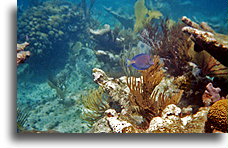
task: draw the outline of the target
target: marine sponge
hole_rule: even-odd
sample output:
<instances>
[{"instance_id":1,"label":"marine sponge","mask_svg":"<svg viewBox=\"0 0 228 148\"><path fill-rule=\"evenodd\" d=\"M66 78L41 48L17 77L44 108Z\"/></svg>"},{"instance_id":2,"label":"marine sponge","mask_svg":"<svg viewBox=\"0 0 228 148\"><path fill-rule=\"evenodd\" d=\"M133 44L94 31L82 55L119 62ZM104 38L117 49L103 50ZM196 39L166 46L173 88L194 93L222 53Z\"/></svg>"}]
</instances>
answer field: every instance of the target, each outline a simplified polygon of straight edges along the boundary
<instances>
[{"instance_id":1,"label":"marine sponge","mask_svg":"<svg viewBox=\"0 0 228 148\"><path fill-rule=\"evenodd\" d=\"M222 90L219 88L212 87L214 86L212 85L214 84L210 83L206 86L207 91L206 89L202 97L202 99L205 106L209 106L212 102L213 103L217 101L220 100L220 96L219 92Z\"/></svg>"},{"instance_id":2,"label":"marine sponge","mask_svg":"<svg viewBox=\"0 0 228 148\"><path fill-rule=\"evenodd\" d=\"M223 99L218 101L212 105L207 116L208 119L207 120L205 124L205 131L206 133L210 133L216 130L217 131L219 131L227 133L228 131L227 125L228 107L228 99Z\"/></svg>"}]
</instances>

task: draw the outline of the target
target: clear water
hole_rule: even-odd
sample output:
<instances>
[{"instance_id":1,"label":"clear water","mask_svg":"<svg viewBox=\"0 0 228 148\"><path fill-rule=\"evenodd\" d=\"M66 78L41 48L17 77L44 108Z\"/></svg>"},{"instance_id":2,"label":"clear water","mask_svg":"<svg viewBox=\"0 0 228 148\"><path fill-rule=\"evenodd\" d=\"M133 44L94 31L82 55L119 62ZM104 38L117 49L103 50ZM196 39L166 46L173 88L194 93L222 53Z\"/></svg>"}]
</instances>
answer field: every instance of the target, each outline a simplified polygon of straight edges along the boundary
<instances>
[{"instance_id":1,"label":"clear water","mask_svg":"<svg viewBox=\"0 0 228 148\"><path fill-rule=\"evenodd\" d=\"M54 131L70 133L83 133L89 131L88 123L81 118L83 106L80 100L82 95L85 95L88 90L99 87L93 82L92 71L93 68L100 68L109 74L113 77L123 76L125 74L119 62L107 61L100 59L94 52L101 49L119 55L122 49L114 49L106 47L99 47L89 34L89 29L95 29L103 28L104 24L109 24L112 29L119 25L123 31L124 28L118 20L103 8L110 8L121 15L134 16L134 5L137 0L94 0L94 4L89 10L92 0L86 0L89 13L86 17L80 4L82 0L76 0L60 1L50 0L48 5L43 4L46 0L33 1L35 0L18 0L18 35L17 33L18 43L22 43L26 41L31 44L25 49L31 51L31 57L24 63L18 66L17 73L17 104L19 109L29 113L26 122L23 126L24 130L43 131L54 130ZM211 25L216 32L227 34L227 0L145 0L147 8L160 11L164 16L176 21L180 20L182 16L186 16L198 23L204 21ZM64 95L57 94L59 88ZM52 82L57 88L51 86ZM66 9L61 7L66 5ZM139 39L134 42L139 42ZM128 24L133 26L135 24ZM37 10L42 9L42 11Z\"/></svg>"}]
</instances>

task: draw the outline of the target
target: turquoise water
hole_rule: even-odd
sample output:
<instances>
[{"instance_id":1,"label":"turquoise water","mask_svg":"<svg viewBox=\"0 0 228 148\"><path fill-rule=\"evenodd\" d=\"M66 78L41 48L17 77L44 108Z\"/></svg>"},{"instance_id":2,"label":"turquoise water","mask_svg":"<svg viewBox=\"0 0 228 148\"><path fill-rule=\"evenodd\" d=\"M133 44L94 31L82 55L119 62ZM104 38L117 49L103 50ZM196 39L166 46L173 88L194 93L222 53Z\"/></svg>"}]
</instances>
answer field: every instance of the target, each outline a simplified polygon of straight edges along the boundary
<instances>
[{"instance_id":1,"label":"turquoise water","mask_svg":"<svg viewBox=\"0 0 228 148\"><path fill-rule=\"evenodd\" d=\"M133 27L135 22L134 13L134 7L136 0L85 0L83 5L83 0L71 0L65 1L49 0L51 1L40 0L36 1L32 0L18 0L17 27L18 25L17 36L18 43L28 42L31 44L25 49L31 51L31 56L24 63L19 65L17 69L17 106L22 112L29 113L23 126L23 130L40 131L48 131L52 130L65 133L86 133L90 128L88 122L81 118L81 114L84 107L81 101L82 96L87 94L88 90L99 87L93 82L92 71L93 68L99 68L103 70L111 77L118 77L126 75L123 66L123 61L121 64L121 55L124 50L131 50L132 47L136 47L140 41L137 34L132 33L134 29ZM160 11L164 18L168 18L178 22L182 16L186 16L198 23L203 22L207 22L216 32L226 34L228 30L227 17L227 0L145 0L145 4L148 9ZM120 44L116 41L111 41L105 38L100 40L91 35L90 28L94 31L104 28L104 24L109 24L115 35L122 33L126 40ZM118 58L110 58L100 56L98 52L100 50L115 56ZM116 18L112 13L119 15L125 18L125 24ZM146 52L144 48L137 52Z\"/></svg>"}]
</instances>

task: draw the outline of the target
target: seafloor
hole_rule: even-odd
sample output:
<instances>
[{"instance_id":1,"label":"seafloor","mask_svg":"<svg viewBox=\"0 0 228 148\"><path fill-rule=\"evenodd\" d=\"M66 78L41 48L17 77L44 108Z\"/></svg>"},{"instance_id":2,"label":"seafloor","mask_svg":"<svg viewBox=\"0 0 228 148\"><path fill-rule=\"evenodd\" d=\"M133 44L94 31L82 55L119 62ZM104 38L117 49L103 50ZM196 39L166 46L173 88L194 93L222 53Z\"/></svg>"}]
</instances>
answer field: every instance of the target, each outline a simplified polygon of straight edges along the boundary
<instances>
[{"instance_id":1,"label":"seafloor","mask_svg":"<svg viewBox=\"0 0 228 148\"><path fill-rule=\"evenodd\" d=\"M218 4L215 0L210 1L194 0L183 1L179 0L168 1L160 0L125 0L121 1L99 0L46 0L28 1L18 0L17 25L17 132L22 133L227 133L227 102L228 79L227 60L228 54L227 9L225 0Z\"/></svg>"}]
</instances>

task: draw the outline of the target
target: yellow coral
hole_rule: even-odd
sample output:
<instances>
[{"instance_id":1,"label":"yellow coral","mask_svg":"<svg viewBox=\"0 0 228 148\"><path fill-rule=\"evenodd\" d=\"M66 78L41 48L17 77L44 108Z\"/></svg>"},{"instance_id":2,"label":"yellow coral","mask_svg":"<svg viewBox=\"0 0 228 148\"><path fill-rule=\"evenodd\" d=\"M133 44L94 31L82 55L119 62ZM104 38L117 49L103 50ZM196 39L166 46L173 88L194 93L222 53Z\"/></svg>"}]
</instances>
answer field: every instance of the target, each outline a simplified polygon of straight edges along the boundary
<instances>
[{"instance_id":1,"label":"yellow coral","mask_svg":"<svg viewBox=\"0 0 228 148\"><path fill-rule=\"evenodd\" d=\"M136 20L134 27L134 31L137 32L138 32L143 29L143 27L147 24L153 19L158 19L162 16L161 12L157 11L152 11L147 9L145 5L145 0L138 0L135 4L134 8Z\"/></svg>"},{"instance_id":2,"label":"yellow coral","mask_svg":"<svg viewBox=\"0 0 228 148\"><path fill-rule=\"evenodd\" d=\"M228 131L227 127L228 105L228 99L222 99L213 104L211 107L207 117L208 118L206 123L205 126L205 132L209 133L213 132L213 130L219 131L227 133Z\"/></svg>"}]
</instances>

